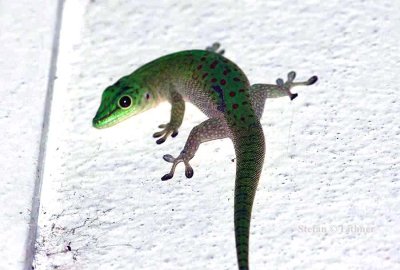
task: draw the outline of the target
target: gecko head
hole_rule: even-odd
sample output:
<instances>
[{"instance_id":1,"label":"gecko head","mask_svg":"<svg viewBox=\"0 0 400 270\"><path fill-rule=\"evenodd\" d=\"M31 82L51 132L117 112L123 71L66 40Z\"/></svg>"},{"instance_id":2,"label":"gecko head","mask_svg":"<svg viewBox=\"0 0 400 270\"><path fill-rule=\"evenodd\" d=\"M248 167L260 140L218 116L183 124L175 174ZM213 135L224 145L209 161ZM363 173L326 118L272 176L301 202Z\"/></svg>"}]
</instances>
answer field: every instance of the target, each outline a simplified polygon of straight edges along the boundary
<instances>
[{"instance_id":1,"label":"gecko head","mask_svg":"<svg viewBox=\"0 0 400 270\"><path fill-rule=\"evenodd\" d=\"M102 94L101 103L92 122L95 128L104 128L112 126L130 117L150 108L154 106L154 99L148 88L142 87L139 83L132 79L127 77L123 77L114 84L106 88Z\"/></svg>"}]
</instances>

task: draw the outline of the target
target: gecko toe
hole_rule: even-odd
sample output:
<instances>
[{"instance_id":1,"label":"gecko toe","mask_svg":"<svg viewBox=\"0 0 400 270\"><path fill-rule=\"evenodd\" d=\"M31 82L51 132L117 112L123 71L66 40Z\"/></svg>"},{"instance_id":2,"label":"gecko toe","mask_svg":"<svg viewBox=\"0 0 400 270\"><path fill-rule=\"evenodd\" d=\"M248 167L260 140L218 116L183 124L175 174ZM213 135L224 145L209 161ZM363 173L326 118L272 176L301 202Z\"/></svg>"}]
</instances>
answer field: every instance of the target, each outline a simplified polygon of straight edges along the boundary
<instances>
[{"instance_id":1,"label":"gecko toe","mask_svg":"<svg viewBox=\"0 0 400 270\"><path fill-rule=\"evenodd\" d=\"M296 76L296 72L294 71L290 71L288 74L288 80L289 82L293 82Z\"/></svg>"},{"instance_id":2,"label":"gecko toe","mask_svg":"<svg viewBox=\"0 0 400 270\"><path fill-rule=\"evenodd\" d=\"M175 159L172 155L168 154L167 154L163 156L163 159L168 162L172 163L176 160Z\"/></svg>"},{"instance_id":3,"label":"gecko toe","mask_svg":"<svg viewBox=\"0 0 400 270\"><path fill-rule=\"evenodd\" d=\"M209 48L208 46L209 50L214 51L218 50L219 47L220 49L220 45L221 46L219 42L214 42Z\"/></svg>"},{"instance_id":4,"label":"gecko toe","mask_svg":"<svg viewBox=\"0 0 400 270\"><path fill-rule=\"evenodd\" d=\"M318 77L314 75L313 77L312 75L312 77L308 79L307 84L307 85L311 85L315 83L316 81L317 83Z\"/></svg>"},{"instance_id":5,"label":"gecko toe","mask_svg":"<svg viewBox=\"0 0 400 270\"><path fill-rule=\"evenodd\" d=\"M194 173L193 169L189 166L187 168L186 166L185 172L185 176L188 178L192 178L194 174Z\"/></svg>"},{"instance_id":6,"label":"gecko toe","mask_svg":"<svg viewBox=\"0 0 400 270\"><path fill-rule=\"evenodd\" d=\"M295 94L291 94L290 97L291 100L295 99L298 95L297 93L293 93Z\"/></svg>"},{"instance_id":7,"label":"gecko toe","mask_svg":"<svg viewBox=\"0 0 400 270\"><path fill-rule=\"evenodd\" d=\"M276 80L276 83L278 86L283 87L284 83L283 79L279 78Z\"/></svg>"},{"instance_id":8,"label":"gecko toe","mask_svg":"<svg viewBox=\"0 0 400 270\"><path fill-rule=\"evenodd\" d=\"M159 139L155 142L158 144L161 144L165 142L166 139L164 137Z\"/></svg>"},{"instance_id":9,"label":"gecko toe","mask_svg":"<svg viewBox=\"0 0 400 270\"><path fill-rule=\"evenodd\" d=\"M157 132L153 134L153 138L157 138L162 136L164 133L163 131L159 131L161 132Z\"/></svg>"},{"instance_id":10,"label":"gecko toe","mask_svg":"<svg viewBox=\"0 0 400 270\"><path fill-rule=\"evenodd\" d=\"M225 51L224 49L220 49L221 45L219 42L216 42L214 43L210 46L206 47L206 50L212 52L217 53L221 55L222 55L226 52Z\"/></svg>"},{"instance_id":11,"label":"gecko toe","mask_svg":"<svg viewBox=\"0 0 400 270\"><path fill-rule=\"evenodd\" d=\"M173 138L177 136L178 135L178 131L174 131L171 135L172 138L173 136Z\"/></svg>"},{"instance_id":12,"label":"gecko toe","mask_svg":"<svg viewBox=\"0 0 400 270\"><path fill-rule=\"evenodd\" d=\"M167 174L166 174L160 179L163 181L165 181L171 179L173 176L173 174L169 173Z\"/></svg>"}]
</instances>

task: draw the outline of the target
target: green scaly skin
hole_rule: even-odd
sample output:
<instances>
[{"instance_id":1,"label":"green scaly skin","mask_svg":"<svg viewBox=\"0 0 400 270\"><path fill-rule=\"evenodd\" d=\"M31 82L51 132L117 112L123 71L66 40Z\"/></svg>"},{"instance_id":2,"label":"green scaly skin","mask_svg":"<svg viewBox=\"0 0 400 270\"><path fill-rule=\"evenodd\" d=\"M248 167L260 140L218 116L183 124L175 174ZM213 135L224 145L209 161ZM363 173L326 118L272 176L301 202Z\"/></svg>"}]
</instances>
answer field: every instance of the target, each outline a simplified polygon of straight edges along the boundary
<instances>
[{"instance_id":1,"label":"green scaly skin","mask_svg":"<svg viewBox=\"0 0 400 270\"><path fill-rule=\"evenodd\" d=\"M260 120L263 111L266 98L274 98L288 95L292 99L298 95L290 92L291 87L298 85L311 85L317 81L316 75L303 82L293 82L295 75L294 71L288 74L288 80L284 83L282 79L278 79L276 84L257 84L250 86L248 79L241 69L234 63L222 55L224 51L217 51L220 45L216 43L204 50L193 50L178 52L161 57L141 67L129 75L121 78L115 83L104 90L102 97L101 104L93 120L93 126L97 128L103 128L112 126L130 117L153 107L165 100L169 101L172 105L170 123L160 125L161 131L154 133L155 138L162 137L157 140L158 144L162 143L170 136L175 137L182 122L185 108L185 100L195 104L209 119L192 129L184 148L177 158L166 154L163 159L172 163L171 171L161 178L167 180L173 177L176 166L182 161L186 167L185 174L188 178L193 177L193 170L189 163L195 154L200 144L207 141L225 138L230 138L233 142L237 159L236 170L234 212L234 219L238 268L242 270L249 269L248 261L249 235L251 212L257 186L262 169L265 152L265 145L263 132Z\"/></svg>"}]
</instances>

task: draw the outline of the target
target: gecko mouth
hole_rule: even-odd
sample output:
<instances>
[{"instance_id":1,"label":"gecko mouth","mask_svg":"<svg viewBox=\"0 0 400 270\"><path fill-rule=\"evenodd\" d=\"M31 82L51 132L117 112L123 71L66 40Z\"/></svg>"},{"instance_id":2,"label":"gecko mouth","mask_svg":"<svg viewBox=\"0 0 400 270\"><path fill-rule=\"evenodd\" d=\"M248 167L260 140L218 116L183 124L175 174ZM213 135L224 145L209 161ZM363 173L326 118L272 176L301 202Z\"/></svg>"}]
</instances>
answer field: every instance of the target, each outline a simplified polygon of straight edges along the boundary
<instances>
[{"instance_id":1,"label":"gecko mouth","mask_svg":"<svg viewBox=\"0 0 400 270\"><path fill-rule=\"evenodd\" d=\"M108 114L102 117L98 118L96 113L96 115L92 121L93 127L97 128L98 129L102 129L110 127L115 125L129 118L134 115L135 115L135 111L131 111L130 113L124 114L119 113L117 112L121 110L117 108L116 108Z\"/></svg>"},{"instance_id":2,"label":"gecko mouth","mask_svg":"<svg viewBox=\"0 0 400 270\"><path fill-rule=\"evenodd\" d=\"M94 117L92 121L93 127L100 129L109 127L115 125L117 122L118 118L112 117L111 116L118 110L116 109L104 116L99 118L97 115Z\"/></svg>"}]
</instances>

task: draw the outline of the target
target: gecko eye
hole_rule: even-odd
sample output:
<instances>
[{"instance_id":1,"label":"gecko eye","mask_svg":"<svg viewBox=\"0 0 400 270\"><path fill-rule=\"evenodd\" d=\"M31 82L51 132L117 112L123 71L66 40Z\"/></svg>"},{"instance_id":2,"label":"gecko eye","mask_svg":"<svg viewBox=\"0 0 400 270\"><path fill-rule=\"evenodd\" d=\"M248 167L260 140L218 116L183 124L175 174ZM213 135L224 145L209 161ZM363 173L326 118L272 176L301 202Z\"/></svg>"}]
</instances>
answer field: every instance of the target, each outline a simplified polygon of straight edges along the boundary
<instances>
[{"instance_id":1,"label":"gecko eye","mask_svg":"<svg viewBox=\"0 0 400 270\"><path fill-rule=\"evenodd\" d=\"M124 109L125 109L131 106L132 102L132 100L130 96L122 96L119 100L119 106Z\"/></svg>"}]
</instances>

